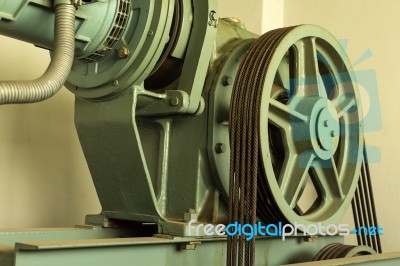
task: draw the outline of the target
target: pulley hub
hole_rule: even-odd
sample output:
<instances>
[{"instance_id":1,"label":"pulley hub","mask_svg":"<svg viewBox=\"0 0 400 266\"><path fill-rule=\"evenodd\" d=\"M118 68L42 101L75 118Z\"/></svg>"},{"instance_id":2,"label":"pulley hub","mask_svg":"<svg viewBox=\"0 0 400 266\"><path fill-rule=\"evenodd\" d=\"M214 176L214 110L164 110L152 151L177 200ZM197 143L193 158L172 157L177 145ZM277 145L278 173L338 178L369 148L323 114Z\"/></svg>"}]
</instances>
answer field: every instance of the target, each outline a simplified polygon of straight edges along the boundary
<instances>
[{"instance_id":1,"label":"pulley hub","mask_svg":"<svg viewBox=\"0 0 400 266\"><path fill-rule=\"evenodd\" d=\"M294 126L293 135L297 149L304 152L311 151L318 157L324 160L331 158L338 148L340 133L340 124L337 111L333 103L329 100L325 98L316 96L312 96L303 98L294 100L292 104L288 105L296 105L296 110L307 119L301 120L295 117L291 119ZM299 103L294 104L295 101Z\"/></svg>"},{"instance_id":2,"label":"pulley hub","mask_svg":"<svg viewBox=\"0 0 400 266\"><path fill-rule=\"evenodd\" d=\"M316 125L317 135L318 142L323 151L327 151L333 153L335 152L338 145L338 137L340 133L340 129L339 122L337 117L337 113L334 107L328 102L327 106L322 109L319 113ZM315 150L319 152L319 149Z\"/></svg>"}]
</instances>

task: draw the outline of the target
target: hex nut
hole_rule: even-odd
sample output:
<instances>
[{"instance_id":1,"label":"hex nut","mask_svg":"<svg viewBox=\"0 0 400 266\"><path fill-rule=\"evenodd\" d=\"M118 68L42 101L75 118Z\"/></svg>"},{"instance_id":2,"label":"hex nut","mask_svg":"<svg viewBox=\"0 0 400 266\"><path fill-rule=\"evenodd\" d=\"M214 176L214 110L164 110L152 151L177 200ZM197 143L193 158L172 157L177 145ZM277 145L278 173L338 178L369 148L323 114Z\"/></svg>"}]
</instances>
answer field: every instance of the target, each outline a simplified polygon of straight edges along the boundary
<instances>
[{"instance_id":1,"label":"hex nut","mask_svg":"<svg viewBox=\"0 0 400 266\"><path fill-rule=\"evenodd\" d=\"M129 49L127 47L123 46L124 47L119 48L117 52L118 58L123 59L127 58L129 54Z\"/></svg>"}]
</instances>

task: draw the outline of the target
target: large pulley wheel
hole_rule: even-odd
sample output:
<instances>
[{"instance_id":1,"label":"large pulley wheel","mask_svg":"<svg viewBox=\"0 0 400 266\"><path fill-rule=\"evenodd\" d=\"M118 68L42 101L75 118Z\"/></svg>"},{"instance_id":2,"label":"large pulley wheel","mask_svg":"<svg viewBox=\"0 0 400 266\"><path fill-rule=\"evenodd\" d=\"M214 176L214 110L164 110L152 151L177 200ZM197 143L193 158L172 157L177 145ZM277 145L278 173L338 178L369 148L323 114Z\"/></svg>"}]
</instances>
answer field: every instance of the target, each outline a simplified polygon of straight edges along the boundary
<instances>
[{"instance_id":1,"label":"large pulley wheel","mask_svg":"<svg viewBox=\"0 0 400 266\"><path fill-rule=\"evenodd\" d=\"M322 28L310 24L294 27L275 30L260 37L249 50L236 77L235 86L262 88L259 113L259 156L260 166L258 171L257 214L258 218L265 222L276 222L280 221L307 225L319 222L325 225L335 223L342 217L354 194L359 176L362 158L362 114L356 82L350 63L337 40Z\"/></svg>"}]
</instances>

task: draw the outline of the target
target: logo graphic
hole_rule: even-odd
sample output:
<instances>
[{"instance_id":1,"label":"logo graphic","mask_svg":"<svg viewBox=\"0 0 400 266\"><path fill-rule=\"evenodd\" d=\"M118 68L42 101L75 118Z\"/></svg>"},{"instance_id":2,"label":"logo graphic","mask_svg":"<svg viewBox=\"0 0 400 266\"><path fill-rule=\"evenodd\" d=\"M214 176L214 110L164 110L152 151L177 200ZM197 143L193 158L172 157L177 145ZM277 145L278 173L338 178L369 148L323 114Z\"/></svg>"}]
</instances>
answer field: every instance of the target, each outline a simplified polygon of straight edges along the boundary
<instances>
[{"instance_id":1,"label":"logo graphic","mask_svg":"<svg viewBox=\"0 0 400 266\"><path fill-rule=\"evenodd\" d=\"M226 225L222 224L198 224L194 225L195 220L190 221L188 226L189 236L195 235L196 236L244 236L246 241L251 241L254 237L259 236L280 237L284 242L288 236L317 236L315 235L323 236L348 236L351 232L360 235L382 235L383 228L378 226L368 228L363 226L358 229L349 230L349 224L340 224L338 225L332 224L325 226L320 223L305 225L296 223L292 224L284 224L280 222L276 224L271 224L265 225L260 222L253 224L241 224L237 222Z\"/></svg>"}]
</instances>

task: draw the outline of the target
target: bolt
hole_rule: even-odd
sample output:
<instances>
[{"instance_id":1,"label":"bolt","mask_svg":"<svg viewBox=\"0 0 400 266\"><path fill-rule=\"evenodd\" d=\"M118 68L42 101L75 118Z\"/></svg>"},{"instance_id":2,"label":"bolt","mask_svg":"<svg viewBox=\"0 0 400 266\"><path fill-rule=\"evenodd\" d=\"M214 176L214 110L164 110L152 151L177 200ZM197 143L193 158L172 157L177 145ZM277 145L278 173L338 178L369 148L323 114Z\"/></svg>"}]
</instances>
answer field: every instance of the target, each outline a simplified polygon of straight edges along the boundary
<instances>
[{"instance_id":1,"label":"bolt","mask_svg":"<svg viewBox=\"0 0 400 266\"><path fill-rule=\"evenodd\" d=\"M124 59L128 57L129 53L129 49L127 47L123 46L124 47L119 48L117 52L117 54L120 59Z\"/></svg>"},{"instance_id":2,"label":"bolt","mask_svg":"<svg viewBox=\"0 0 400 266\"><path fill-rule=\"evenodd\" d=\"M331 137L335 137L335 132L333 131L331 131L330 135L331 133Z\"/></svg>"},{"instance_id":3,"label":"bolt","mask_svg":"<svg viewBox=\"0 0 400 266\"><path fill-rule=\"evenodd\" d=\"M327 127L329 126L329 124L328 120L325 120L324 122L324 126Z\"/></svg>"},{"instance_id":4,"label":"bolt","mask_svg":"<svg viewBox=\"0 0 400 266\"><path fill-rule=\"evenodd\" d=\"M118 80L114 80L113 83L114 86L116 86L120 83L119 82Z\"/></svg>"},{"instance_id":5,"label":"bolt","mask_svg":"<svg viewBox=\"0 0 400 266\"><path fill-rule=\"evenodd\" d=\"M214 10L210 12L210 18L212 21L216 21L216 16L215 18L216 14L216 10L215 12Z\"/></svg>"},{"instance_id":6,"label":"bolt","mask_svg":"<svg viewBox=\"0 0 400 266\"><path fill-rule=\"evenodd\" d=\"M225 153L226 152L226 148L225 144L221 143L217 143L215 146L215 149L216 153L221 154L221 153Z\"/></svg>"},{"instance_id":7,"label":"bolt","mask_svg":"<svg viewBox=\"0 0 400 266\"><path fill-rule=\"evenodd\" d=\"M187 213L194 214L196 213L196 210L191 208L189 208L188 210L187 208Z\"/></svg>"},{"instance_id":8,"label":"bolt","mask_svg":"<svg viewBox=\"0 0 400 266\"><path fill-rule=\"evenodd\" d=\"M176 97L174 97L170 99L170 102L171 106L178 106L179 104L179 99Z\"/></svg>"},{"instance_id":9,"label":"bolt","mask_svg":"<svg viewBox=\"0 0 400 266\"><path fill-rule=\"evenodd\" d=\"M311 236L309 237L305 237L304 240L306 242L312 243L315 242L315 238Z\"/></svg>"},{"instance_id":10,"label":"bolt","mask_svg":"<svg viewBox=\"0 0 400 266\"><path fill-rule=\"evenodd\" d=\"M216 11L215 12L214 10L210 12L209 17L209 23L208 23L210 26L214 26L216 29L218 25L218 20L216 14L217 14Z\"/></svg>"},{"instance_id":11,"label":"bolt","mask_svg":"<svg viewBox=\"0 0 400 266\"><path fill-rule=\"evenodd\" d=\"M153 30L149 30L148 35L149 36L153 36L154 35L154 31Z\"/></svg>"},{"instance_id":12,"label":"bolt","mask_svg":"<svg viewBox=\"0 0 400 266\"><path fill-rule=\"evenodd\" d=\"M185 222L196 221L198 217L198 214L197 214L195 209L187 209L187 212L184 213L184 220Z\"/></svg>"},{"instance_id":13,"label":"bolt","mask_svg":"<svg viewBox=\"0 0 400 266\"><path fill-rule=\"evenodd\" d=\"M196 245L187 244L183 244L182 246L181 244L181 249L186 250L195 250L196 246Z\"/></svg>"},{"instance_id":14,"label":"bolt","mask_svg":"<svg viewBox=\"0 0 400 266\"><path fill-rule=\"evenodd\" d=\"M182 250L195 250L197 245L199 245L202 243L199 241L192 241L190 242L181 244L180 246Z\"/></svg>"},{"instance_id":15,"label":"bolt","mask_svg":"<svg viewBox=\"0 0 400 266\"><path fill-rule=\"evenodd\" d=\"M230 76L225 76L222 78L222 82L223 86L228 86L233 84L233 78Z\"/></svg>"}]
</instances>

